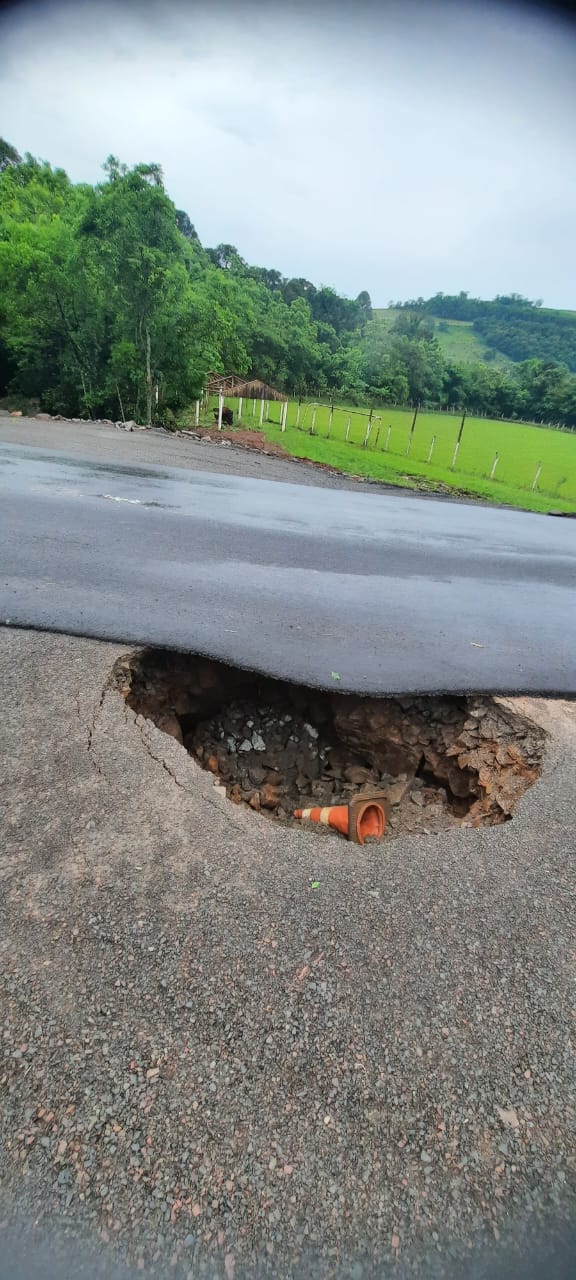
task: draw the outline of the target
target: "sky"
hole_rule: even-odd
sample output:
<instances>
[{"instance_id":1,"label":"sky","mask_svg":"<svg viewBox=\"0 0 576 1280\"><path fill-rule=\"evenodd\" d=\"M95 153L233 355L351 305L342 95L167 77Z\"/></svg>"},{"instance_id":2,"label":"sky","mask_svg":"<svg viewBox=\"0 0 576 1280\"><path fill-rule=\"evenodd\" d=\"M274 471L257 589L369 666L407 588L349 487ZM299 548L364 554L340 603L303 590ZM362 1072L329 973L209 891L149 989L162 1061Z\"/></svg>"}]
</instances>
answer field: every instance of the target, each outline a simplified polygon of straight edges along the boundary
<instances>
[{"instance_id":1,"label":"sky","mask_svg":"<svg viewBox=\"0 0 576 1280\"><path fill-rule=\"evenodd\" d=\"M352 297L367 288L374 304L464 289L483 298L514 291L552 306L576 309L576 276L573 269L576 210L576 27L539 9L518 4L419 3L411 0L350 0L345 4L298 0L175 2L26 0L4 8L0 21L0 133L18 148L66 169L73 181L98 182L109 152L129 164L154 160L163 166L166 188L178 208L186 209L205 246L232 242L247 261L332 287Z\"/></svg>"}]
</instances>

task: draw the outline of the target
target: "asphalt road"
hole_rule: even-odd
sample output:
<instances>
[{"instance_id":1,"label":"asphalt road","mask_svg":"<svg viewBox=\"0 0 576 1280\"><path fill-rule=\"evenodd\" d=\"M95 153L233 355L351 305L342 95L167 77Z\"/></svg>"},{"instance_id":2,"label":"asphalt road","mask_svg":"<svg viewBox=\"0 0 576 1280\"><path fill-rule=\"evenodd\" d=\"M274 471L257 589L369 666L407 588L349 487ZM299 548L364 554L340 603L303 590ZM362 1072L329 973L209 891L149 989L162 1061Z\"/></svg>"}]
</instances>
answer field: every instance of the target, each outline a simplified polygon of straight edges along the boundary
<instances>
[{"instance_id":1,"label":"asphalt road","mask_svg":"<svg viewBox=\"0 0 576 1280\"><path fill-rule=\"evenodd\" d=\"M23 445L0 445L0 622L118 641L153 644L193 651L308 684L363 692L464 691L576 693L573 634L576 617L576 525L528 513L377 492L304 486L243 476L82 458Z\"/></svg>"},{"instance_id":2,"label":"asphalt road","mask_svg":"<svg viewBox=\"0 0 576 1280\"><path fill-rule=\"evenodd\" d=\"M518 710L537 719L550 735L543 774L505 826L397 839L362 847L283 825L231 804L178 743L132 712L107 681L122 648L96 641L0 628L0 1257L6 1267L15 1244L23 1277L170 1277L174 1280L447 1280L556 1280L573 1278L576 1177L576 1005L574 802L576 720L574 703L522 699Z\"/></svg>"}]
</instances>

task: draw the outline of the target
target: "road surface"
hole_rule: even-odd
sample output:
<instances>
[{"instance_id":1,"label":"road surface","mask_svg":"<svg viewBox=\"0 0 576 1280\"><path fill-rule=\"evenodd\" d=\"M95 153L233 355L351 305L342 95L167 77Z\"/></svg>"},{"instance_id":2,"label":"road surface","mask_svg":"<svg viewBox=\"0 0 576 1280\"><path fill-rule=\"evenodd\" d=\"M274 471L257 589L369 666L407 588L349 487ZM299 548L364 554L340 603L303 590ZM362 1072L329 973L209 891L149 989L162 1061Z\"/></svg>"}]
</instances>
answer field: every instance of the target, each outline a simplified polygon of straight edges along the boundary
<instances>
[{"instance_id":1,"label":"road surface","mask_svg":"<svg viewBox=\"0 0 576 1280\"><path fill-rule=\"evenodd\" d=\"M248 668L318 686L377 693L461 691L576 693L575 645L576 525L540 515L389 493L297 485L237 475L89 459L18 444L0 444L0 622L109 640L197 651Z\"/></svg>"},{"instance_id":2,"label":"road surface","mask_svg":"<svg viewBox=\"0 0 576 1280\"><path fill-rule=\"evenodd\" d=\"M390 840L363 847L281 824L228 802L180 744L134 713L107 682L122 647L87 639L0 628L0 1028L0 1258L7 1267L9 1234L24 1253L23 1280L105 1280L287 1280L569 1280L574 1270L560 1271L557 1250L574 1262L564 1231L575 1222L576 1015L574 804L576 707L562 700L521 699L518 710L537 719L550 735L543 775L504 826Z\"/></svg>"}]
</instances>

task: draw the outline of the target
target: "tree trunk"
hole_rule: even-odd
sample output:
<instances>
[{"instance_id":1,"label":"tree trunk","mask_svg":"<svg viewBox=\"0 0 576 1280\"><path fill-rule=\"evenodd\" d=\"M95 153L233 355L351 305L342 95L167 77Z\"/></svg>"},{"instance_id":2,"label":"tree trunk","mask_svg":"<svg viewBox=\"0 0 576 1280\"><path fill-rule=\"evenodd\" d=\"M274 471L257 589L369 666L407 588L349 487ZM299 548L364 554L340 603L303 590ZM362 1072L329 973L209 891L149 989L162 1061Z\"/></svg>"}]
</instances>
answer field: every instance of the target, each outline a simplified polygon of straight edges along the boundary
<instances>
[{"instance_id":1,"label":"tree trunk","mask_svg":"<svg viewBox=\"0 0 576 1280\"><path fill-rule=\"evenodd\" d=\"M147 425L151 427L152 401L152 386L151 363L151 344L149 327L146 324L146 415Z\"/></svg>"}]
</instances>

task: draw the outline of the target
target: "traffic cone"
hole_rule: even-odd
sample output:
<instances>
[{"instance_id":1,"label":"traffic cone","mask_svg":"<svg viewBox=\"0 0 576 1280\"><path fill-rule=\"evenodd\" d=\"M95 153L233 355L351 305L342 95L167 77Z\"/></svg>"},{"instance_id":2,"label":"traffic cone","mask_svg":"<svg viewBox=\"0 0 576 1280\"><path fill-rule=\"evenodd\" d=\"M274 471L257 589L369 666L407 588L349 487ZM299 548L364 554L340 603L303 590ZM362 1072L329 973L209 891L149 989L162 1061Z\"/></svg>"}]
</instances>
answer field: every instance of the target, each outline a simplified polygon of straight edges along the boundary
<instances>
[{"instance_id":1,"label":"traffic cone","mask_svg":"<svg viewBox=\"0 0 576 1280\"><path fill-rule=\"evenodd\" d=\"M350 805L308 808L294 811L294 816L299 819L305 818L331 827L356 843L364 844L366 837L382 838L385 827L385 813L382 804L371 798L365 799L359 798Z\"/></svg>"}]
</instances>

